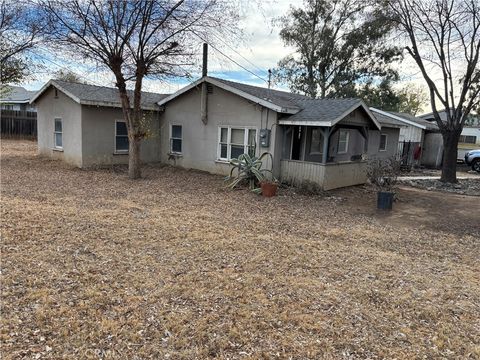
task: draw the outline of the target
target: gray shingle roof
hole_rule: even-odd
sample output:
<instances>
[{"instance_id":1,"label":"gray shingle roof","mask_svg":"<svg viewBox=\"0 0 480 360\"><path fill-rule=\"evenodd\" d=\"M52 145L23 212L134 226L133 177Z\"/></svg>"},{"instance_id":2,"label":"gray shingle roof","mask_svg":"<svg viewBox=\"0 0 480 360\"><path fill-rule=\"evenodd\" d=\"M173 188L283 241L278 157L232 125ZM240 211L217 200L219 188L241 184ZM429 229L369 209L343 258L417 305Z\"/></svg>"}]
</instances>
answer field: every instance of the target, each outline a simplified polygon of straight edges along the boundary
<instances>
[{"instance_id":1,"label":"gray shingle roof","mask_svg":"<svg viewBox=\"0 0 480 360\"><path fill-rule=\"evenodd\" d=\"M360 99L353 98L339 99L318 99L304 98L302 99L296 99L295 102L296 106L303 110L287 118L288 120L293 122L300 121L332 121L354 107L359 105L362 103Z\"/></svg>"},{"instance_id":2,"label":"gray shingle roof","mask_svg":"<svg viewBox=\"0 0 480 360\"><path fill-rule=\"evenodd\" d=\"M57 87L60 91L64 91L69 96L74 97L74 100L85 105L98 105L110 107L121 107L120 97L119 99L118 89L109 87L98 86L94 85L56 80L55 79L48 82L52 85ZM155 104L168 95L149 92L142 92L142 101L141 99L142 108L147 109L156 109L159 107ZM128 90L129 96L132 102L133 96L133 90ZM35 97L39 96L46 88L44 87Z\"/></svg>"},{"instance_id":3,"label":"gray shingle roof","mask_svg":"<svg viewBox=\"0 0 480 360\"><path fill-rule=\"evenodd\" d=\"M200 79L183 88L159 102L159 105L163 105L195 87L198 87L203 81L207 82L255 102L272 109L278 113L287 114L294 114L281 120L285 122L299 122L303 121L320 122L329 122L328 127L341 120L341 116L346 116L348 112L353 110L360 106L364 108L370 117L370 111L366 106L361 99L312 99L303 95L260 87L207 76ZM381 127L376 118L372 115L371 120L377 127Z\"/></svg>"},{"instance_id":4,"label":"gray shingle roof","mask_svg":"<svg viewBox=\"0 0 480 360\"><path fill-rule=\"evenodd\" d=\"M297 101L304 100L309 98L303 95L288 92L284 91L276 90L240 83L222 79L214 77L211 78L230 86L242 91L251 95L270 102L283 108L298 108Z\"/></svg>"},{"instance_id":5,"label":"gray shingle roof","mask_svg":"<svg viewBox=\"0 0 480 360\"><path fill-rule=\"evenodd\" d=\"M289 92L270 89L234 82L218 78L212 78L218 81L242 91L259 98L270 102L283 108L290 108L300 110L296 113L288 117L288 121L298 122L303 121L321 122L322 121L332 121L343 115L353 108L362 104L361 99L357 98L333 99L312 99L306 96Z\"/></svg>"},{"instance_id":6,"label":"gray shingle roof","mask_svg":"<svg viewBox=\"0 0 480 360\"><path fill-rule=\"evenodd\" d=\"M33 96L36 92L37 91L30 91L25 89L25 88L17 86L6 86L8 87L8 91L5 96L0 99L0 102L7 103L11 102L12 103L28 103ZM2 92L3 94L3 90L2 88Z\"/></svg>"},{"instance_id":7,"label":"gray shingle roof","mask_svg":"<svg viewBox=\"0 0 480 360\"><path fill-rule=\"evenodd\" d=\"M406 113L390 112L392 114L405 119L419 124L425 126L427 130L438 130L438 126L433 122L427 121L423 119L414 116Z\"/></svg>"},{"instance_id":8,"label":"gray shingle roof","mask_svg":"<svg viewBox=\"0 0 480 360\"><path fill-rule=\"evenodd\" d=\"M403 127L407 126L407 124L401 121L395 119L391 117L381 114L377 112L374 112L374 116L375 116L382 126L389 127L389 126L398 127Z\"/></svg>"}]
</instances>

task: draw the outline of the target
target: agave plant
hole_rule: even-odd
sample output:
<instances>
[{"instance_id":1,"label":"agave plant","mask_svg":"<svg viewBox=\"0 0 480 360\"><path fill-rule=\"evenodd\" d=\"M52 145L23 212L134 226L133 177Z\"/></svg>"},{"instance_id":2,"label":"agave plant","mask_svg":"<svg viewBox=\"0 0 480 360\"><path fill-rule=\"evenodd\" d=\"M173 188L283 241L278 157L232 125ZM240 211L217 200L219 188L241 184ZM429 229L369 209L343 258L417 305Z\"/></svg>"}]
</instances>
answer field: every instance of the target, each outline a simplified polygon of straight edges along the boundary
<instances>
[{"instance_id":1,"label":"agave plant","mask_svg":"<svg viewBox=\"0 0 480 360\"><path fill-rule=\"evenodd\" d=\"M234 188L241 183L246 182L251 190L258 192L259 190L257 185L261 182L267 180L266 174L272 174L272 171L267 169L262 169L262 160L266 157L270 157L272 164L273 162L273 158L271 154L266 152L258 157L247 154L243 154L230 161L232 167L229 176L224 180L229 181L228 188Z\"/></svg>"}]
</instances>

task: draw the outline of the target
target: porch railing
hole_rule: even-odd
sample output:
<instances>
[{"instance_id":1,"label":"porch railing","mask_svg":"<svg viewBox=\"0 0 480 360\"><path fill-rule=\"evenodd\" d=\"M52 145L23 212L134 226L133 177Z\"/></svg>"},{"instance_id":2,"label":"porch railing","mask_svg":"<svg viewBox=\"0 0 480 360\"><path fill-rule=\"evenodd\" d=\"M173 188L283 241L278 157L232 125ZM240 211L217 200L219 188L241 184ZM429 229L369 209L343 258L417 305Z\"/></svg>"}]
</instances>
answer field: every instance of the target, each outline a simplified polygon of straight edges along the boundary
<instances>
[{"instance_id":1,"label":"porch railing","mask_svg":"<svg viewBox=\"0 0 480 360\"><path fill-rule=\"evenodd\" d=\"M281 160L281 180L294 186L298 186L305 182L312 182L317 184L326 190L362 184L366 182L367 163L364 161L352 161L329 163L326 164L320 163L299 161L295 160Z\"/></svg>"}]
</instances>

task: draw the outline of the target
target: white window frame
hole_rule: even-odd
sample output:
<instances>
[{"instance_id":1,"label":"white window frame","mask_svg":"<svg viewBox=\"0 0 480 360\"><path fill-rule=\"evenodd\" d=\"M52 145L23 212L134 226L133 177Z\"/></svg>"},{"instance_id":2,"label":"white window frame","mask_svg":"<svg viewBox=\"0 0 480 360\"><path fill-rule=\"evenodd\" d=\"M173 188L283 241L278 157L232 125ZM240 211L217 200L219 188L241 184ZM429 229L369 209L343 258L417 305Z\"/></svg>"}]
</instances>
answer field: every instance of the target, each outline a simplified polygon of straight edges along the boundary
<instances>
[{"instance_id":1,"label":"white window frame","mask_svg":"<svg viewBox=\"0 0 480 360\"><path fill-rule=\"evenodd\" d=\"M240 126L220 125L218 128L217 151L217 161L223 162L227 162L231 160L231 130L233 129L244 130L244 153L248 153L248 138L249 130L255 130L255 145L258 144L258 140L259 132L257 127ZM221 158L221 132L222 128L227 128L227 158Z\"/></svg>"},{"instance_id":2,"label":"white window frame","mask_svg":"<svg viewBox=\"0 0 480 360\"><path fill-rule=\"evenodd\" d=\"M59 117L55 117L54 119L53 138L54 149L63 150L63 119ZM60 146L58 146L56 142L57 134L60 134L62 139L62 145ZM57 121L60 121L61 125L62 131L56 131L56 130L55 126Z\"/></svg>"},{"instance_id":3,"label":"white window frame","mask_svg":"<svg viewBox=\"0 0 480 360\"><path fill-rule=\"evenodd\" d=\"M172 154L181 155L183 152L183 125L179 124L170 124L170 154ZM173 151L173 139L180 140L181 142L181 152L179 152ZM181 127L181 138L174 138L173 135L173 128L174 126L178 126Z\"/></svg>"},{"instance_id":4,"label":"white window frame","mask_svg":"<svg viewBox=\"0 0 480 360\"><path fill-rule=\"evenodd\" d=\"M338 145L337 144L338 149L337 150L337 154L344 154L348 153L349 143L349 138L350 132L347 130L339 130ZM340 141L342 132L346 133L345 149L341 151L340 150Z\"/></svg>"},{"instance_id":5,"label":"white window frame","mask_svg":"<svg viewBox=\"0 0 480 360\"><path fill-rule=\"evenodd\" d=\"M125 123L127 127L127 125L125 120L115 120L114 139L114 154L128 154L129 152L129 150L117 150L116 145L117 147L117 143L116 140L117 136L126 136L124 135L117 135L117 123ZM127 140L128 138L128 126L127 128Z\"/></svg>"},{"instance_id":6,"label":"white window frame","mask_svg":"<svg viewBox=\"0 0 480 360\"><path fill-rule=\"evenodd\" d=\"M381 133L380 136L379 146L379 151L387 151L388 136L389 135L385 133ZM385 147L383 148L380 147L381 145L381 140L382 136L385 136Z\"/></svg>"}]
</instances>

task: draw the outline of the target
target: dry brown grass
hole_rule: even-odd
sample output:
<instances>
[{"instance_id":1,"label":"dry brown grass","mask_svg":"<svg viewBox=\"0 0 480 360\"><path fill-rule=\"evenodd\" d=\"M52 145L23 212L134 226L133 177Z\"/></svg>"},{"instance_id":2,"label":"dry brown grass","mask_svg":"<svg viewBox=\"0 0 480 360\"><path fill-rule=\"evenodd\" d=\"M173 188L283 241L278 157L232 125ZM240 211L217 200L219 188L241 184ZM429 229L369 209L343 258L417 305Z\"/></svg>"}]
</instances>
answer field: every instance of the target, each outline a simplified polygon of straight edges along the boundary
<instances>
[{"instance_id":1,"label":"dry brown grass","mask_svg":"<svg viewBox=\"0 0 480 360\"><path fill-rule=\"evenodd\" d=\"M225 192L220 177L166 167L147 166L144 179L130 182L123 173L108 170L84 171L35 156L35 143L4 141L2 145L2 358L92 358L251 359L292 358L296 359L381 358L413 359L418 358L480 358L480 232L478 228L454 232L416 227L414 222L395 228L376 217L353 213L338 198L303 196L287 192L273 199L264 199L246 191Z\"/></svg>"}]
</instances>

